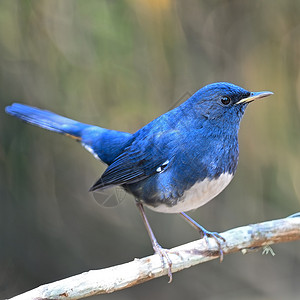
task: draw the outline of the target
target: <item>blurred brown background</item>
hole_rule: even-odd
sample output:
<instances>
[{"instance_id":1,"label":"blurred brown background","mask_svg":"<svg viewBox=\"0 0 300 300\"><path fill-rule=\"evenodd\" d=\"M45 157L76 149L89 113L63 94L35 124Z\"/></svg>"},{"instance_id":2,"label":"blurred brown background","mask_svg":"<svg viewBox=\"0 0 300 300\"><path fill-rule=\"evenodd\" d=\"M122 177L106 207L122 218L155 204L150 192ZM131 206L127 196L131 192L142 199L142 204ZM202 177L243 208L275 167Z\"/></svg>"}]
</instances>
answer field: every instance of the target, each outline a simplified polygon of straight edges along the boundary
<instances>
[{"instance_id":1,"label":"blurred brown background","mask_svg":"<svg viewBox=\"0 0 300 300\"><path fill-rule=\"evenodd\" d=\"M1 0L0 5L0 170L0 298L9 297L40 285L89 270L107 267L152 254L151 244L132 198L128 197L117 206L110 208L99 205L88 191L105 167L71 139L27 125L4 114L4 107L13 102L20 102L51 110L74 119L108 128L133 132L166 111L187 93L192 93L204 85L215 81L229 81L251 90L272 90L275 95L249 107L241 126L240 137L240 162L236 177L227 189L214 200L191 215L209 230L222 231L242 225L286 216L300 210L300 2L296 0L203 1L189 0L185 1L157 0L148 1L50 0ZM276 256L262 256L260 252L243 256L239 254L227 256L221 265L217 260L175 274L173 284L167 284L168 278L158 279L133 288L109 295L98 296L93 299L206 299L299 299L300 287L300 243L273 245ZM158 239L164 247L172 247L198 238L197 234L179 216L148 213Z\"/></svg>"}]
</instances>

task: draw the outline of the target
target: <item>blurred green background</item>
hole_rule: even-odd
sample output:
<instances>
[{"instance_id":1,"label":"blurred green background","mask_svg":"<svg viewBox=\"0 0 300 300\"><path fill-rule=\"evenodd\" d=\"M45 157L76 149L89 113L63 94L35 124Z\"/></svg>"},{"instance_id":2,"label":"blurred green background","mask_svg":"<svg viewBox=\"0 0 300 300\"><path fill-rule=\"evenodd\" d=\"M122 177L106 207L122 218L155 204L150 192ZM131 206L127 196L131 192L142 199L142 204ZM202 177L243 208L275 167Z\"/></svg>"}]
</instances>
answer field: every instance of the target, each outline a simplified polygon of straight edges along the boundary
<instances>
[{"instance_id":1,"label":"blurred green background","mask_svg":"<svg viewBox=\"0 0 300 300\"><path fill-rule=\"evenodd\" d=\"M203 1L139 0L116 1L50 0L0 0L0 190L1 194L0 221L0 298L9 297L43 284L93 269L103 268L152 254L151 244L132 197L128 196L117 206L110 208L99 205L88 191L105 167L71 139L27 125L3 113L5 106L13 102L20 102L44 108L83 122L95 124L108 128L133 132L166 111L176 102L210 82L229 81L254 91L271 89L276 95L248 107L240 129L240 160L236 177L227 189L213 201L191 214L197 220L209 230L223 231L238 226L286 216L300 210L300 2L296 0ZM273 246L276 256L262 256L260 252L247 255L237 254L226 257L221 265L217 260L174 274L173 284L167 284L168 278L162 278L113 294L93 297L93 299L204 299L299 299L300 287L300 243L293 243ZM172 247L198 238L197 234L178 216L148 212L149 218L158 239L164 247Z\"/></svg>"}]
</instances>

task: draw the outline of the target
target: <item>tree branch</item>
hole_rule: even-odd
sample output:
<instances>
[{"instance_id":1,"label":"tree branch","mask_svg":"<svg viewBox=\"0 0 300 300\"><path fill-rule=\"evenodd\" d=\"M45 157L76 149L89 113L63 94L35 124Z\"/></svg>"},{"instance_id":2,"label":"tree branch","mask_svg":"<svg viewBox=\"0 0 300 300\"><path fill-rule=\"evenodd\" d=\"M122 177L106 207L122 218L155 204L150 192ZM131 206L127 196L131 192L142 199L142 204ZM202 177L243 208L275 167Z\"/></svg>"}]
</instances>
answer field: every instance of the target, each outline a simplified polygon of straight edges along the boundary
<instances>
[{"instance_id":1,"label":"tree branch","mask_svg":"<svg viewBox=\"0 0 300 300\"><path fill-rule=\"evenodd\" d=\"M109 293L130 287L167 274L168 268L167 264L162 266L160 258L157 254L140 259L135 259L131 262L99 270L94 270L41 286L32 290L14 297L10 300L24 300L33 299L37 300L52 299L79 299L93 295ZM247 252L272 244L300 240L300 212L289 217L241 227L229 230L221 234L227 240L222 247L224 255L240 251ZM172 272L174 273L186 268L214 259L218 258L219 254L218 247L214 239L209 238L209 248L204 239L197 240L171 249L169 255L172 261Z\"/></svg>"}]
</instances>

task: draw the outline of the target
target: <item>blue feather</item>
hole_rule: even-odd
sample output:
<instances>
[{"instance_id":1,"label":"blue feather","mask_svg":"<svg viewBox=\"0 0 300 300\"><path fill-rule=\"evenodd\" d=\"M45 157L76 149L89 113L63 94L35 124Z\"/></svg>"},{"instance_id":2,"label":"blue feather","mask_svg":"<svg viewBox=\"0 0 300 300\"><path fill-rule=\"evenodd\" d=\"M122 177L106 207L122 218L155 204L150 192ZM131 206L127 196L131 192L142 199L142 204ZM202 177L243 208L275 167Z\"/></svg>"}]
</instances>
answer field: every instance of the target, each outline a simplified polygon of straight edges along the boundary
<instances>
[{"instance_id":1,"label":"blue feather","mask_svg":"<svg viewBox=\"0 0 300 300\"><path fill-rule=\"evenodd\" d=\"M17 103L15 103L10 106L6 107L6 113L7 113L33 125L41 127L48 130L72 137L78 141L97 157L107 164L111 164L114 159L121 153L123 149L130 140L132 135L129 133L105 129L103 128L79 122L59 115L49 111Z\"/></svg>"},{"instance_id":2,"label":"blue feather","mask_svg":"<svg viewBox=\"0 0 300 300\"><path fill-rule=\"evenodd\" d=\"M72 120L48 111L16 103L6 108L6 112L34 125L53 131L70 136L81 142L90 151L109 166L90 190L94 190L119 185L138 199L153 207L163 204L171 208L180 202L184 201L188 191L194 190L196 186L204 190L206 188L200 184L204 182L211 188L211 182L216 182L216 188L217 194L227 185L236 171L239 153L238 142L238 132L241 119L249 101L240 101L249 98L251 102L257 95L269 96L271 92L253 93L230 83L220 82L205 86L189 98L186 102L157 118L133 134L106 129ZM204 195L198 204L202 206L209 197L215 196L213 189L206 196ZM188 199L195 199L190 194ZM194 207L195 202L191 202Z\"/></svg>"}]
</instances>

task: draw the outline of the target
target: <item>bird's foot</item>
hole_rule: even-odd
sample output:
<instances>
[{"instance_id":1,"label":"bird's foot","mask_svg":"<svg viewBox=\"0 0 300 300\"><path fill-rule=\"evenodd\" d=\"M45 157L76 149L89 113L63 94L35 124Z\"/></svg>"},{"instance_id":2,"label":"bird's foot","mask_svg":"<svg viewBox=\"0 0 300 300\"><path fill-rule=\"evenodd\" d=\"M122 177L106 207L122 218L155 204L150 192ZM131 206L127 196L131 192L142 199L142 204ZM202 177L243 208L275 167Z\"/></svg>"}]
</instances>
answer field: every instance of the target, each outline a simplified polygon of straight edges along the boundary
<instances>
[{"instance_id":1,"label":"bird's foot","mask_svg":"<svg viewBox=\"0 0 300 300\"><path fill-rule=\"evenodd\" d=\"M147 218L145 214L143 206L141 202L137 202L137 206L140 212L147 230L154 250L156 254L158 254L161 260L163 267L165 264L165 260L166 260L168 265L168 269L169 283L173 282L172 281L172 272L171 268L172 266L172 262L168 254L169 252L170 254L170 250L162 248L158 243L151 228Z\"/></svg>"},{"instance_id":2,"label":"bird's foot","mask_svg":"<svg viewBox=\"0 0 300 300\"><path fill-rule=\"evenodd\" d=\"M222 237L219 233L215 232L211 232L205 229L205 228L198 224L199 226L199 232L201 236L201 238L204 238L207 245L208 246L209 246L209 242L208 238L213 238L216 242L218 246L219 250L220 262L224 261L223 260L224 254L222 249L222 245L220 245L224 242L226 242L225 238Z\"/></svg>"},{"instance_id":3,"label":"bird's foot","mask_svg":"<svg viewBox=\"0 0 300 300\"><path fill-rule=\"evenodd\" d=\"M223 256L224 256L221 243L226 241L219 233L215 232L211 232L207 230L202 226L186 214L187 213L181 212L181 216L191 225L200 233L201 238L204 238L207 245L209 248L209 242L208 238L213 238L216 242L218 246L219 250L220 262L224 261L223 260Z\"/></svg>"},{"instance_id":4,"label":"bird's foot","mask_svg":"<svg viewBox=\"0 0 300 300\"><path fill-rule=\"evenodd\" d=\"M170 250L162 248L157 242L154 245L153 243L153 248L155 252L155 254L158 254L161 260L163 267L165 264L165 259L168 265L168 272L169 282L167 283L171 283L172 281L172 272L171 268L172 266L172 262L169 256Z\"/></svg>"}]
</instances>

